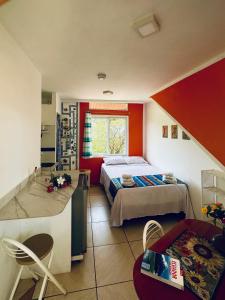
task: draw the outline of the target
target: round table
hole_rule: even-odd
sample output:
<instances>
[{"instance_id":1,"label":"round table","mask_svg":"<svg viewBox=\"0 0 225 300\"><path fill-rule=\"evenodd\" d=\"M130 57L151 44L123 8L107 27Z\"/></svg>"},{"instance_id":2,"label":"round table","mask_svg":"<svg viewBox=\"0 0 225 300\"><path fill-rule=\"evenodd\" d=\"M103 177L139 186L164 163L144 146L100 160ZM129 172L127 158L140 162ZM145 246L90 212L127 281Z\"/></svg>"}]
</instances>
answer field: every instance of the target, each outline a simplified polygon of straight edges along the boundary
<instances>
[{"instance_id":1,"label":"round table","mask_svg":"<svg viewBox=\"0 0 225 300\"><path fill-rule=\"evenodd\" d=\"M197 296L187 288L185 286L184 291L182 291L145 275L140 272L143 254L136 259L133 270L133 279L136 292L140 300L200 300ZM194 232L198 235L204 236L205 238L209 240L216 234L221 233L221 230L214 226L206 222L201 221L197 220L187 219L180 221L177 225L153 245L149 248L152 250L159 253L163 253L184 230L190 230ZM223 277L218 285L214 296L216 300L225 300L225 275Z\"/></svg>"}]
</instances>

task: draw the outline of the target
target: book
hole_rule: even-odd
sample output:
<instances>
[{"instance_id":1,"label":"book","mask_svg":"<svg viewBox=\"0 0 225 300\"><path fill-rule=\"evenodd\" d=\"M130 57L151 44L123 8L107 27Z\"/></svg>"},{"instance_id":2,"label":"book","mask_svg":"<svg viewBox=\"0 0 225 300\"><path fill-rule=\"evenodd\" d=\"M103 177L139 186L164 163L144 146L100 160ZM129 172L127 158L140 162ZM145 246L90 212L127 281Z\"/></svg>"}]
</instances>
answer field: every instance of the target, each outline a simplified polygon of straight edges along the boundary
<instances>
[{"instance_id":1,"label":"book","mask_svg":"<svg viewBox=\"0 0 225 300\"><path fill-rule=\"evenodd\" d=\"M141 273L142 273L167 284L175 287L181 290L185 289L184 288L184 281L183 277L181 273L180 265L180 261L179 260L169 256L169 255L160 254L148 249L146 249L144 254L143 259L141 266Z\"/></svg>"}]
</instances>

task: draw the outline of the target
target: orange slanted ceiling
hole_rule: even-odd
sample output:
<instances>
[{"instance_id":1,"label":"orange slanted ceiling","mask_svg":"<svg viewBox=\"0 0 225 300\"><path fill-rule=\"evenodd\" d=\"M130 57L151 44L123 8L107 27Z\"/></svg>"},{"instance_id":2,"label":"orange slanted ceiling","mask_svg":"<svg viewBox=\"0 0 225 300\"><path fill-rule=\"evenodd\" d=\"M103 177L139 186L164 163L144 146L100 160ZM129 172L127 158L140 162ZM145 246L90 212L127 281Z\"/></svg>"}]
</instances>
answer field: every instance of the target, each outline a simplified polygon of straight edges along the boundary
<instances>
[{"instance_id":1,"label":"orange slanted ceiling","mask_svg":"<svg viewBox=\"0 0 225 300\"><path fill-rule=\"evenodd\" d=\"M164 90L152 96L151 97L184 127L201 144L221 163L225 166L225 59L223 59L218 62L186 78Z\"/></svg>"}]
</instances>

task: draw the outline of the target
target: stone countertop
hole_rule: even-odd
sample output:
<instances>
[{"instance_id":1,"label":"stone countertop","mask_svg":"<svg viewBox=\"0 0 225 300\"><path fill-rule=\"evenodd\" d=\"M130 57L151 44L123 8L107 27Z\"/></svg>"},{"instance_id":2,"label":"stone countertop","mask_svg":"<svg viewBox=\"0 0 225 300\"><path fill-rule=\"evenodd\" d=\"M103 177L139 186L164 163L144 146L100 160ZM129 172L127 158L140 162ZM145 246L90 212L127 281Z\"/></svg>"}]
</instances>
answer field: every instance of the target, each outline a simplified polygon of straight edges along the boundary
<instances>
[{"instance_id":1,"label":"stone countertop","mask_svg":"<svg viewBox=\"0 0 225 300\"><path fill-rule=\"evenodd\" d=\"M43 217L55 216L63 211L71 196L78 184L79 171L55 171L53 175L62 175L65 173L69 174L72 178L72 184L65 188L49 193L47 191L47 187L49 184L50 177L50 173L42 173L35 178L29 180L23 189L16 194L5 206L0 209L0 221L5 220L21 219Z\"/></svg>"}]
</instances>

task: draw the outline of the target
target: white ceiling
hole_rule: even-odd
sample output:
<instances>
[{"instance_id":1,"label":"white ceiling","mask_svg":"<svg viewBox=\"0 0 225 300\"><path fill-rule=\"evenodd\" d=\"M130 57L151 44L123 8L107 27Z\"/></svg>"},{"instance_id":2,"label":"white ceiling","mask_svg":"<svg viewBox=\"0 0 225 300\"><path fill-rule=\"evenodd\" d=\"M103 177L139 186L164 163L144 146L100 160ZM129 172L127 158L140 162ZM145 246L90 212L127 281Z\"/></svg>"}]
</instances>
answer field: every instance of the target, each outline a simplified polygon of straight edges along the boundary
<instances>
[{"instance_id":1,"label":"white ceiling","mask_svg":"<svg viewBox=\"0 0 225 300\"><path fill-rule=\"evenodd\" d=\"M43 75L43 89L59 92L61 95L78 99L105 99L140 101L145 100L157 90L199 65L225 51L225 0L219 0L81 0L12 0L0 7L0 21L23 49ZM149 13L154 13L160 25L160 31L142 40L131 26L135 19ZM99 81L95 75L99 72L104 72L108 75L106 81ZM102 90L114 90L114 96L106 96L102 94Z\"/></svg>"}]
</instances>

